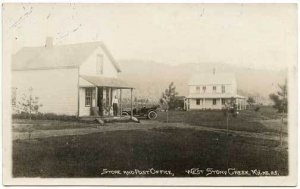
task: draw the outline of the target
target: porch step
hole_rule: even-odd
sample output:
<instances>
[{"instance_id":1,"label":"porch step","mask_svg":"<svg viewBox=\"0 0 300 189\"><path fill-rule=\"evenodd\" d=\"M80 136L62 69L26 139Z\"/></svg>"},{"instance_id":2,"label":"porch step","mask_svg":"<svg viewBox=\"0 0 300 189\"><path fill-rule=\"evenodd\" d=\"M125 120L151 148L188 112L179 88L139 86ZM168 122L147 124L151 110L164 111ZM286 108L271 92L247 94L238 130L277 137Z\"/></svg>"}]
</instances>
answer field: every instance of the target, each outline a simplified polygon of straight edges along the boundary
<instances>
[{"instance_id":1,"label":"porch step","mask_svg":"<svg viewBox=\"0 0 300 189\"><path fill-rule=\"evenodd\" d=\"M132 117L132 118L129 116L123 116L121 117L104 117L103 120L105 123L120 122L139 122L139 121L136 117Z\"/></svg>"},{"instance_id":2,"label":"porch step","mask_svg":"<svg viewBox=\"0 0 300 189\"><path fill-rule=\"evenodd\" d=\"M80 119L81 121L92 122L96 122L100 124L101 125L105 124L103 123L121 122L135 122L139 123L139 119L138 119L135 117L126 116L118 117L119 116L113 117L108 117L92 116L88 116L84 117L81 117Z\"/></svg>"}]
</instances>

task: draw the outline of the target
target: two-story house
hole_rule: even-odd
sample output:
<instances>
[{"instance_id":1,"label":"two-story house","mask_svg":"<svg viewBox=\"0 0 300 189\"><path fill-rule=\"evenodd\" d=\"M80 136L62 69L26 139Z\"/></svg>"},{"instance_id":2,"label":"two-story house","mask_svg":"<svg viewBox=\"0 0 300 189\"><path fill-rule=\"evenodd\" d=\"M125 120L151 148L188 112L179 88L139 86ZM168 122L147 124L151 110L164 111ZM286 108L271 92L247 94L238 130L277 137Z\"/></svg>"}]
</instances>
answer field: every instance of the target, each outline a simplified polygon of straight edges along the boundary
<instances>
[{"instance_id":1,"label":"two-story house","mask_svg":"<svg viewBox=\"0 0 300 189\"><path fill-rule=\"evenodd\" d=\"M212 73L200 73L193 76L192 77L189 82L189 94L185 101L185 106L186 110L212 109L222 109L227 104L229 104L233 98L239 110L246 109L246 98L237 94L237 84L236 79L234 74L226 73L215 73L215 71Z\"/></svg>"},{"instance_id":2,"label":"two-story house","mask_svg":"<svg viewBox=\"0 0 300 189\"><path fill-rule=\"evenodd\" d=\"M54 46L52 38L47 38L45 46L35 47L24 47L12 56L12 98L13 114L19 111L18 103L27 96L31 95L38 98L38 104L41 104L38 112L45 113L51 113L68 115L85 116L97 115L99 116L112 115L112 100L116 95L121 101L122 89L127 89L131 90L131 95L133 88L118 78L118 75L121 71L119 64L115 61L110 52L102 42L94 42L75 44Z\"/></svg>"}]
</instances>

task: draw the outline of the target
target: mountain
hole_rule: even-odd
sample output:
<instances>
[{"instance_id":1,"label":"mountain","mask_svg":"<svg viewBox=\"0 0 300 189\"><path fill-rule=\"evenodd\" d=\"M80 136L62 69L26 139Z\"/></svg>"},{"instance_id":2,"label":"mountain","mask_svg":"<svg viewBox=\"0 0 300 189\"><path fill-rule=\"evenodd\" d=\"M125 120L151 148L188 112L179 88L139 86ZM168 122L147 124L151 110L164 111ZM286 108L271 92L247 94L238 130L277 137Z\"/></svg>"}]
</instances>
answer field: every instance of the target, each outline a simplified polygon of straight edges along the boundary
<instances>
[{"instance_id":1,"label":"mountain","mask_svg":"<svg viewBox=\"0 0 300 189\"><path fill-rule=\"evenodd\" d=\"M278 83L283 83L287 75L287 71L282 70L278 71L253 69L229 64L219 63L188 63L176 65L171 65L160 63L154 61L136 60L119 60L122 70L120 77L135 87L135 96L138 98L147 98L150 100L157 101L163 92L171 82L174 82L177 91L179 95L186 96L188 95L188 83L189 79L193 74L202 73L210 73L215 67L216 73L221 72L230 72L235 73L237 79L238 89L238 94L246 96L253 96L258 97L267 103L269 94L277 91Z\"/></svg>"}]
</instances>

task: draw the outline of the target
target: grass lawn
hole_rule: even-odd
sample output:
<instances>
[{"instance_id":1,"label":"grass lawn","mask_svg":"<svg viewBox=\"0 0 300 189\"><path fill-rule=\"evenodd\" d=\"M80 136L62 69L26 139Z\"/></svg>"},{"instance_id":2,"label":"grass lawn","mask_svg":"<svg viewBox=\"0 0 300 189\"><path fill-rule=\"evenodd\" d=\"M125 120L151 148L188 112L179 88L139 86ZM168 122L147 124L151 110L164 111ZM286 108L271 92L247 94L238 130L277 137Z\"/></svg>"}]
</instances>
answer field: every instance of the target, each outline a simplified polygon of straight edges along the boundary
<instances>
[{"instance_id":1,"label":"grass lawn","mask_svg":"<svg viewBox=\"0 0 300 189\"><path fill-rule=\"evenodd\" d=\"M280 129L281 119L280 115L276 111L276 110L271 107L262 107L257 113L253 110L244 110L239 112L239 115L235 118L231 116L229 118L229 129L232 130L263 133L261 132L273 132L278 133ZM207 110L205 111L169 111L169 122L179 122L186 123L197 126L197 125L202 126L212 127L213 128L226 129L227 125L226 124L226 118L222 111ZM262 123L268 120L273 120L276 119L278 123L272 127L268 127L263 124ZM160 112L157 119L162 122L166 122L167 118L166 112ZM283 133L287 134L287 123L285 121Z\"/></svg>"},{"instance_id":2,"label":"grass lawn","mask_svg":"<svg viewBox=\"0 0 300 189\"><path fill-rule=\"evenodd\" d=\"M89 123L84 123L77 121L69 121L49 120L38 120L18 119L13 119L13 132L26 132L36 130L55 130L66 129L83 128L92 127L90 126L94 126L97 124Z\"/></svg>"},{"instance_id":3,"label":"grass lawn","mask_svg":"<svg viewBox=\"0 0 300 189\"><path fill-rule=\"evenodd\" d=\"M278 141L273 141L235 136L229 136L229 138L224 134L190 129L166 128L168 129L156 128L157 129L145 130L117 131L76 136L53 137L29 141L24 140L13 142L13 177L113 177L116 175L101 175L103 169L133 170L136 169L143 170L152 168L157 169L171 170L177 177L192 176L185 173L185 169L198 168L204 169L209 168L224 170L230 167L242 170L259 169L263 171L272 171L277 170L280 175L287 175L288 171L287 152L275 150L274 147L278 145ZM152 176L163 176L161 175L149 175Z\"/></svg>"}]
</instances>

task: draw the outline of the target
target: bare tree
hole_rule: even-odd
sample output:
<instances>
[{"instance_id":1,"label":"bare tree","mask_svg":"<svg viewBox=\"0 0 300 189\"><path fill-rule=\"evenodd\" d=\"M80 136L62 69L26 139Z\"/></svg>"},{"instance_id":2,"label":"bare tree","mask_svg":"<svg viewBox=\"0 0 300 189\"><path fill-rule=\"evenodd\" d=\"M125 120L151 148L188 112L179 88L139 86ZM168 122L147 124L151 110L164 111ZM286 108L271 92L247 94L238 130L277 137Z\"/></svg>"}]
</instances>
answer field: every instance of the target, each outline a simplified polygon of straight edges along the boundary
<instances>
[{"instance_id":1,"label":"bare tree","mask_svg":"<svg viewBox=\"0 0 300 189\"><path fill-rule=\"evenodd\" d=\"M175 107L175 102L176 98L175 98L178 93L176 92L176 88L173 82L171 82L168 87L169 88L165 89L164 93L162 93L162 96L160 100L161 103L166 102L168 105L168 110L170 109L174 109Z\"/></svg>"},{"instance_id":2,"label":"bare tree","mask_svg":"<svg viewBox=\"0 0 300 189\"><path fill-rule=\"evenodd\" d=\"M39 104L39 99L38 97L33 95L33 89L34 88L30 87L27 94L24 93L21 98L19 102L18 103L18 108L23 112L27 113L29 115L29 119L31 119L33 114L35 114L39 112L39 108L42 107L42 104Z\"/></svg>"},{"instance_id":3,"label":"bare tree","mask_svg":"<svg viewBox=\"0 0 300 189\"><path fill-rule=\"evenodd\" d=\"M175 97L178 93L176 92L176 88L173 82L171 82L168 87L168 88L164 90L166 91L162 93L162 97L160 98L160 102L163 108L167 113L167 123L169 120L169 112L167 112L171 109L174 109L175 107Z\"/></svg>"}]
</instances>

